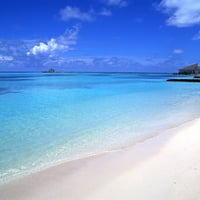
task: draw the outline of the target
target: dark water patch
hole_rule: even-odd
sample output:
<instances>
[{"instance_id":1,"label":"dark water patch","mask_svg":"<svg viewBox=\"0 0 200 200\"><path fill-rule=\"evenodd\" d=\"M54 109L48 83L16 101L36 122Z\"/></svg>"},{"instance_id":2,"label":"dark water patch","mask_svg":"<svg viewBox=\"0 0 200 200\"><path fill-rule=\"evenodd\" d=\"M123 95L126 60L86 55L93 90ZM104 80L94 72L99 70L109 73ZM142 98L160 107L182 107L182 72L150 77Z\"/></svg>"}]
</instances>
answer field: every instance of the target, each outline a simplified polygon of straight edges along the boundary
<instances>
[{"instance_id":1,"label":"dark water patch","mask_svg":"<svg viewBox=\"0 0 200 200\"><path fill-rule=\"evenodd\" d=\"M62 90L69 89L90 89L92 88L91 85L87 84L79 84L75 83L59 84L55 84L51 83L53 84L49 83L48 84L42 83L39 83L31 85L31 87L51 89L58 89Z\"/></svg>"},{"instance_id":2,"label":"dark water patch","mask_svg":"<svg viewBox=\"0 0 200 200\"><path fill-rule=\"evenodd\" d=\"M53 74L54 73L50 74L47 73L46 75L45 73L41 76L46 77L63 77L76 76L81 75L78 73L59 73L61 74L57 73Z\"/></svg>"},{"instance_id":3,"label":"dark water patch","mask_svg":"<svg viewBox=\"0 0 200 200\"><path fill-rule=\"evenodd\" d=\"M10 149L0 149L0 156L5 153L10 151Z\"/></svg>"},{"instance_id":4,"label":"dark water patch","mask_svg":"<svg viewBox=\"0 0 200 200\"><path fill-rule=\"evenodd\" d=\"M0 82L15 82L24 81L28 81L35 80L33 79L37 76L33 75L18 75L14 74L10 75L6 74L7 75L0 75Z\"/></svg>"},{"instance_id":5,"label":"dark water patch","mask_svg":"<svg viewBox=\"0 0 200 200\"><path fill-rule=\"evenodd\" d=\"M99 77L108 77L113 75L113 73L89 73L84 75L90 76Z\"/></svg>"},{"instance_id":6,"label":"dark water patch","mask_svg":"<svg viewBox=\"0 0 200 200\"><path fill-rule=\"evenodd\" d=\"M2 76L1 74L0 79L9 79L7 78L14 79L27 78L32 78L37 76L33 75L4 75Z\"/></svg>"},{"instance_id":7,"label":"dark water patch","mask_svg":"<svg viewBox=\"0 0 200 200\"><path fill-rule=\"evenodd\" d=\"M18 93L20 92L9 90L11 89L5 88L0 88L0 95L3 95L11 93Z\"/></svg>"},{"instance_id":8,"label":"dark water patch","mask_svg":"<svg viewBox=\"0 0 200 200\"><path fill-rule=\"evenodd\" d=\"M137 80L137 78L142 80L143 79L154 79L158 80L159 79L166 79L170 77L174 77L171 75L161 75L163 76L156 74L135 74L131 75L122 75L118 76L118 75L112 77L112 78L117 79L132 79Z\"/></svg>"},{"instance_id":9,"label":"dark water patch","mask_svg":"<svg viewBox=\"0 0 200 200\"><path fill-rule=\"evenodd\" d=\"M3 78L5 79L0 79L0 82L15 82L26 81L30 81L35 79L20 78L13 78L15 79L11 78Z\"/></svg>"}]
</instances>

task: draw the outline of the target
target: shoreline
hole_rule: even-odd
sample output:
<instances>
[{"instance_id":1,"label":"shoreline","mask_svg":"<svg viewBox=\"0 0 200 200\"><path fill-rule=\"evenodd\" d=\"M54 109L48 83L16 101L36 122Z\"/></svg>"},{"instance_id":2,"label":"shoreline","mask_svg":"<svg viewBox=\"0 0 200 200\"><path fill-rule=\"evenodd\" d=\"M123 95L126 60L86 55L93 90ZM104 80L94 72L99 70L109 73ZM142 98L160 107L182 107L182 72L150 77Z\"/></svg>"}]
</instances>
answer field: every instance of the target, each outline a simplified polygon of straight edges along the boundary
<instances>
[{"instance_id":1,"label":"shoreline","mask_svg":"<svg viewBox=\"0 0 200 200\"><path fill-rule=\"evenodd\" d=\"M149 186L151 185L146 186L146 182L150 181L154 187L155 186L160 187L160 185L151 178L156 177L162 177L167 179L173 175L172 180L176 178L175 182L171 183L170 187L177 187L180 177L181 179L180 173L184 168L186 176L192 172L187 167L196 163L195 170L199 179L194 181L197 185L192 184L192 190L196 191L195 187L200 186L200 161L197 156L199 155L200 151L199 143L200 141L200 136L198 136L198 131L200 128L200 120L199 118L171 128L156 134L149 138L130 146L96 155L89 156L89 157L62 163L12 181L11 181L0 186L0 198L5 199L14 200L33 199L43 200L46 199L77 199L96 199L110 199L122 199L118 196L125 194L120 191L126 185L129 183L137 188L141 185L144 191L149 191ZM139 195L137 199L146 199L141 197L145 192L136 192L127 191L126 195L130 194L130 197L124 198L125 199L132 199ZM157 181L162 185L162 188L168 188L169 184ZM180 163L182 168L180 171L176 166L177 159ZM186 199L187 195L182 198L171 198L174 199ZM164 170L163 172L155 169L157 167ZM111 194L112 189L116 190L115 194ZM183 192L184 186L178 188ZM138 181L141 179L147 179L143 182ZM187 159L184 157L183 153L187 154ZM198 191L193 195L200 195ZM171 165L172 171L168 172ZM179 157L186 160L181 160L179 161ZM169 168L162 164L169 165ZM192 197L190 199L198 200ZM77 195L77 187L79 191ZM137 176L142 175L141 178ZM172 157L175 156L176 160ZM165 158L167 154L169 156ZM163 162L158 162L160 160Z\"/></svg>"},{"instance_id":2,"label":"shoreline","mask_svg":"<svg viewBox=\"0 0 200 200\"><path fill-rule=\"evenodd\" d=\"M111 148L111 149L95 153L89 153L84 156L79 157L74 159L62 159L54 161L51 163L49 163L41 167L42 166L32 169L34 170L29 170L23 173L10 177L9 178L4 180L0 180L0 188L1 186L1 185L8 184L11 182L20 180L33 175L44 171L49 169L60 165L69 163L74 162L81 161L87 159L93 158L107 154L109 154L115 152L119 152L125 150L129 148L133 148L136 145L142 143L160 135L164 132L170 131L172 129L177 128L183 125L196 120L200 119L200 117L193 117L193 118L185 120L182 120L184 121L168 126L170 127L159 129L151 133L147 136L136 141L133 141L129 143L115 148Z\"/></svg>"}]
</instances>

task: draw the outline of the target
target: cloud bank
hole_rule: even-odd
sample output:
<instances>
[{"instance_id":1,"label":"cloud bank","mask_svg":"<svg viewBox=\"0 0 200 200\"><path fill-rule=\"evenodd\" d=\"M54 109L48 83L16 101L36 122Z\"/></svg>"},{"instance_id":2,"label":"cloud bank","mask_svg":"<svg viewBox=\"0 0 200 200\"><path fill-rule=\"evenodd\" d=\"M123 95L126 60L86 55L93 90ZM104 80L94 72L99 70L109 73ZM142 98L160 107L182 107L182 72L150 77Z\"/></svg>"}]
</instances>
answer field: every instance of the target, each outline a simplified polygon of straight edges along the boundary
<instances>
[{"instance_id":1,"label":"cloud bank","mask_svg":"<svg viewBox=\"0 0 200 200\"><path fill-rule=\"evenodd\" d=\"M25 55L31 43L35 43L38 41L4 41L3 46L11 45L10 47L12 50L7 49L4 53L10 56L0 56L0 70L9 71L43 71L53 67L58 71L79 72L148 72L152 71L159 72L173 72L183 66L187 65L178 54L171 55L171 57L163 59L150 57L142 58L114 57L68 57L63 57L58 54L51 56L46 53L40 53L36 55L29 56ZM0 55L3 55L1 51Z\"/></svg>"}]
</instances>

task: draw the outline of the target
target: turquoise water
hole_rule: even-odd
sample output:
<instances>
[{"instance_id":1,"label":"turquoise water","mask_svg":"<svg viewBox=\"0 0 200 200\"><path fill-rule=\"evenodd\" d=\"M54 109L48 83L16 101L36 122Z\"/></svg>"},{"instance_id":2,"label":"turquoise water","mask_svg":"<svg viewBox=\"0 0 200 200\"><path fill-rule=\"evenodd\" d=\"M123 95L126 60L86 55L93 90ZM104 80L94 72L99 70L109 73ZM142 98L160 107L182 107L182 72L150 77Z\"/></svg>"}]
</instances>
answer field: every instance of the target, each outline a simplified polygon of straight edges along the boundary
<instances>
[{"instance_id":1,"label":"turquoise water","mask_svg":"<svg viewBox=\"0 0 200 200\"><path fill-rule=\"evenodd\" d=\"M53 164L58 161L75 159L132 144L140 140L148 137L159 131L182 122L200 116L200 84L194 83L178 83L166 82L165 80L174 76L167 74L148 74L126 73L77 73L55 74L29 73L0 73L0 180L7 180L14 177L20 176Z\"/></svg>"}]
</instances>

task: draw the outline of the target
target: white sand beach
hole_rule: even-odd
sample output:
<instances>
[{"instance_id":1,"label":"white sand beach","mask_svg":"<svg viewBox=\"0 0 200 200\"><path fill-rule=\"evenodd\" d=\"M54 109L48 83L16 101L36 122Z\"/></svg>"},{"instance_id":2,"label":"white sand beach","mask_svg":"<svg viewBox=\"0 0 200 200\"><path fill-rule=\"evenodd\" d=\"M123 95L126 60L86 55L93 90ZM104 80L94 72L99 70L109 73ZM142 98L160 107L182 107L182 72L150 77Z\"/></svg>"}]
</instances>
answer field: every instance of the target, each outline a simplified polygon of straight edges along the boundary
<instances>
[{"instance_id":1,"label":"white sand beach","mask_svg":"<svg viewBox=\"0 0 200 200\"><path fill-rule=\"evenodd\" d=\"M0 186L0 199L3 200L91 200L159 200L200 200L200 118L165 131L156 136L139 143L134 146L92 157L64 163L44 170Z\"/></svg>"}]
</instances>

